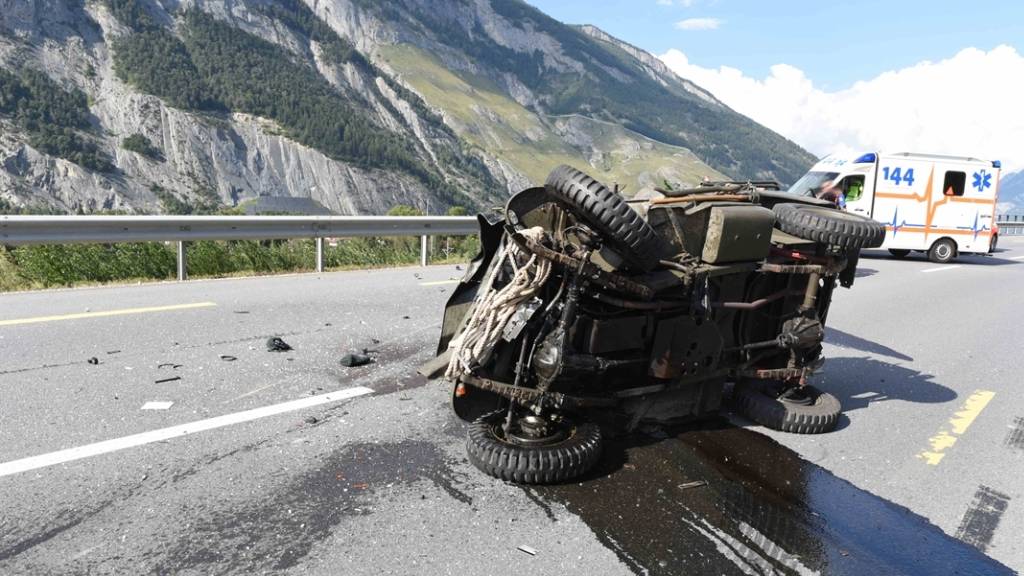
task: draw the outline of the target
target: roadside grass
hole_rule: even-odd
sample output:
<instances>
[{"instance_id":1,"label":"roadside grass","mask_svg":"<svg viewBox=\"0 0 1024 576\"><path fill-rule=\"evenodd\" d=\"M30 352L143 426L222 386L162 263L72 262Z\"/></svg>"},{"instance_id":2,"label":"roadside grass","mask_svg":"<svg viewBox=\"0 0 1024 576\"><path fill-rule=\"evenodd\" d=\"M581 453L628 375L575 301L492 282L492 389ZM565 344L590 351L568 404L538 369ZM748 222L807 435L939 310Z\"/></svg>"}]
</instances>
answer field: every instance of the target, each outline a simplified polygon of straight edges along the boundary
<instances>
[{"instance_id":1,"label":"roadside grass","mask_svg":"<svg viewBox=\"0 0 1024 576\"><path fill-rule=\"evenodd\" d=\"M175 244L151 242L145 243L46 245L35 246L0 247L0 292L62 287L169 280L175 278L176 268ZM187 270L190 278L216 278L312 271L315 267L315 242L310 239L293 240L233 241L202 241L189 243L187 249ZM391 267L417 264L420 256L419 237L368 237L339 239L336 246L324 244L324 266L326 270L340 270ZM479 248L478 237L431 237L430 261L435 264L463 262L473 259Z\"/></svg>"}]
</instances>

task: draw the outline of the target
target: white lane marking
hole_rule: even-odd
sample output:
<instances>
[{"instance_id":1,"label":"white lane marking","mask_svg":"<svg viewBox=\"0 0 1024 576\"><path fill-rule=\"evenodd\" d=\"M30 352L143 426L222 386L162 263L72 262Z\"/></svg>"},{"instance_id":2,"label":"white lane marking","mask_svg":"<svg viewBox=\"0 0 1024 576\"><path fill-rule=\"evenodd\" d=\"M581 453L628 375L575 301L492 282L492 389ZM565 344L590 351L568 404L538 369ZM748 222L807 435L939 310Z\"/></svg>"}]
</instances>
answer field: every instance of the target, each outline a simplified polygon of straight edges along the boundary
<instances>
[{"instance_id":1,"label":"white lane marking","mask_svg":"<svg viewBox=\"0 0 1024 576\"><path fill-rule=\"evenodd\" d=\"M927 273L936 272L955 269L961 267L961 265L948 265L942 267L927 269L922 270L922 272Z\"/></svg>"},{"instance_id":2,"label":"white lane marking","mask_svg":"<svg viewBox=\"0 0 1024 576\"><path fill-rule=\"evenodd\" d=\"M140 408L143 410L166 410L170 408L174 403L173 401L148 401Z\"/></svg>"},{"instance_id":3,"label":"white lane marking","mask_svg":"<svg viewBox=\"0 0 1024 576\"><path fill-rule=\"evenodd\" d=\"M461 280L452 279L447 280L437 281L424 282L420 282L419 285L424 287L444 285L457 283Z\"/></svg>"},{"instance_id":4,"label":"white lane marking","mask_svg":"<svg viewBox=\"0 0 1024 576\"><path fill-rule=\"evenodd\" d=\"M324 394L245 411L123 437L8 462L0 465L0 477L107 453L204 431L323 404L347 399L375 392L368 387L354 387Z\"/></svg>"},{"instance_id":5,"label":"white lane marking","mask_svg":"<svg viewBox=\"0 0 1024 576\"><path fill-rule=\"evenodd\" d=\"M122 315L139 314L213 307L217 304L213 302L199 302L186 304L163 306L111 310L39 317L21 318L0 321L0 326L7 326L57 321L118 316Z\"/></svg>"},{"instance_id":6,"label":"white lane marking","mask_svg":"<svg viewBox=\"0 0 1024 576\"><path fill-rule=\"evenodd\" d=\"M1014 260L1024 260L1024 256L1019 256L1015 257L1012 257L1009 259Z\"/></svg>"}]
</instances>

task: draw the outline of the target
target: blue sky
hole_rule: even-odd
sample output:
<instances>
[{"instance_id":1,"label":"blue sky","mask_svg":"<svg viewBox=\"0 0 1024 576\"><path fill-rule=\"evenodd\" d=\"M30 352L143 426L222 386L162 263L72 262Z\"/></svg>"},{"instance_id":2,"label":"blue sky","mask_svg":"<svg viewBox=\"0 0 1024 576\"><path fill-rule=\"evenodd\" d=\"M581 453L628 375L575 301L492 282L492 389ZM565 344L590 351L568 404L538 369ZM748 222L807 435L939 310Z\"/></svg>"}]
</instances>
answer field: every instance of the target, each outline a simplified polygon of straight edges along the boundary
<instances>
[{"instance_id":1,"label":"blue sky","mask_svg":"<svg viewBox=\"0 0 1024 576\"><path fill-rule=\"evenodd\" d=\"M842 2L820 1L764 2L745 0L672 0L670 6L651 0L527 0L557 20L574 24L589 23L657 55L673 48L683 51L692 63L706 67L731 66L753 77L765 77L773 64L785 63L803 70L821 89L839 90L888 70L906 67L922 61L949 58L966 46L989 50L1003 43L1024 50L1024 2L1016 0L957 2L916 2L878 1ZM677 30L675 23L692 18L718 19L717 30Z\"/></svg>"},{"instance_id":2,"label":"blue sky","mask_svg":"<svg viewBox=\"0 0 1024 576\"><path fill-rule=\"evenodd\" d=\"M707 89L728 106L800 144L815 155L861 153L868 150L924 152L1000 159L1007 170L1024 170L1024 117L1019 100L1024 92L1024 0L982 0L950 2L816 1L767 2L742 0L527 0L554 18L572 24L590 23L661 58L673 71Z\"/></svg>"}]
</instances>

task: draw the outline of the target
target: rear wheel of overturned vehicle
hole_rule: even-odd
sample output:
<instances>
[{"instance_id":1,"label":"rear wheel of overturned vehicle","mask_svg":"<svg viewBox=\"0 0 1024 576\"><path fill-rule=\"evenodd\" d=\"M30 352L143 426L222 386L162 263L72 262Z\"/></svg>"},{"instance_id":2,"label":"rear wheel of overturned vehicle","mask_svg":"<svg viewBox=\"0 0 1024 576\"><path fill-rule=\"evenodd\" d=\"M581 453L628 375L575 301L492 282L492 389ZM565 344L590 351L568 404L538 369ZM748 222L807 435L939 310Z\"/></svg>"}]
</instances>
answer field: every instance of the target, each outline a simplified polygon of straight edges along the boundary
<instances>
[{"instance_id":1,"label":"rear wheel of overturned vehicle","mask_svg":"<svg viewBox=\"0 0 1024 576\"><path fill-rule=\"evenodd\" d=\"M951 262L956 257L956 247L954 242L948 238L943 238L936 241L931 247L928 252L928 256L929 260L935 263L943 264Z\"/></svg>"},{"instance_id":2,"label":"rear wheel of overturned vehicle","mask_svg":"<svg viewBox=\"0 0 1024 576\"><path fill-rule=\"evenodd\" d=\"M828 207L793 203L781 203L773 207L778 226L782 231L800 238L849 249L874 248L881 246L885 238L886 231L883 225L869 218Z\"/></svg>"},{"instance_id":3,"label":"rear wheel of overturned vehicle","mask_svg":"<svg viewBox=\"0 0 1024 576\"><path fill-rule=\"evenodd\" d=\"M811 386L787 388L778 382L763 380L744 380L736 383L733 393L733 404L740 413L760 424L773 429L788 432L804 434L817 434L831 431L836 427L841 410L841 406L837 398L827 392L822 392Z\"/></svg>"},{"instance_id":4,"label":"rear wheel of overturned vehicle","mask_svg":"<svg viewBox=\"0 0 1024 576\"><path fill-rule=\"evenodd\" d=\"M545 186L546 192L600 234L612 249L635 267L648 271L658 265L665 247L653 228L632 209L620 195L586 174L569 166L560 165L548 175Z\"/></svg>"},{"instance_id":5,"label":"rear wheel of overturned vehicle","mask_svg":"<svg viewBox=\"0 0 1024 576\"><path fill-rule=\"evenodd\" d=\"M889 253L895 258L900 259L904 258L910 254L911 250L905 249L888 249Z\"/></svg>"},{"instance_id":6,"label":"rear wheel of overturned vehicle","mask_svg":"<svg viewBox=\"0 0 1024 576\"><path fill-rule=\"evenodd\" d=\"M506 434L505 427L507 410L503 409L481 416L471 424L468 431L467 450L470 461L478 468L489 475L508 481L527 484L549 484L563 482L584 474L598 462L603 446L600 428L594 423L574 423L565 419L554 421L531 415L516 417Z\"/></svg>"}]
</instances>

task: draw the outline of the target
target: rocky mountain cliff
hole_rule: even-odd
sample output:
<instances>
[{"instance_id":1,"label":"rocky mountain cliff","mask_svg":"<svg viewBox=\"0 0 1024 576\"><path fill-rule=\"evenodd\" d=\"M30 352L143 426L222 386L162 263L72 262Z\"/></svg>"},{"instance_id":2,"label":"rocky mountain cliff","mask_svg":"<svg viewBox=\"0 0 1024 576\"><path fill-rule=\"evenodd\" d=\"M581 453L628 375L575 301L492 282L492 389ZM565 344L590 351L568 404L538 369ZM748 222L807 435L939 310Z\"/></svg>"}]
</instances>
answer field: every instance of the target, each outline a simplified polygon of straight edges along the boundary
<instances>
[{"instance_id":1,"label":"rocky mountain cliff","mask_svg":"<svg viewBox=\"0 0 1024 576\"><path fill-rule=\"evenodd\" d=\"M310 197L337 213L379 213L403 203L437 214L454 205L478 208L498 204L510 192L540 181L555 164L571 163L632 192L669 182L690 182L706 177L795 179L813 159L799 147L727 108L701 88L672 74L657 59L594 28L566 26L516 0L0 0L0 208L90 212L113 209L133 212L182 211L237 204L259 196Z\"/></svg>"}]
</instances>

